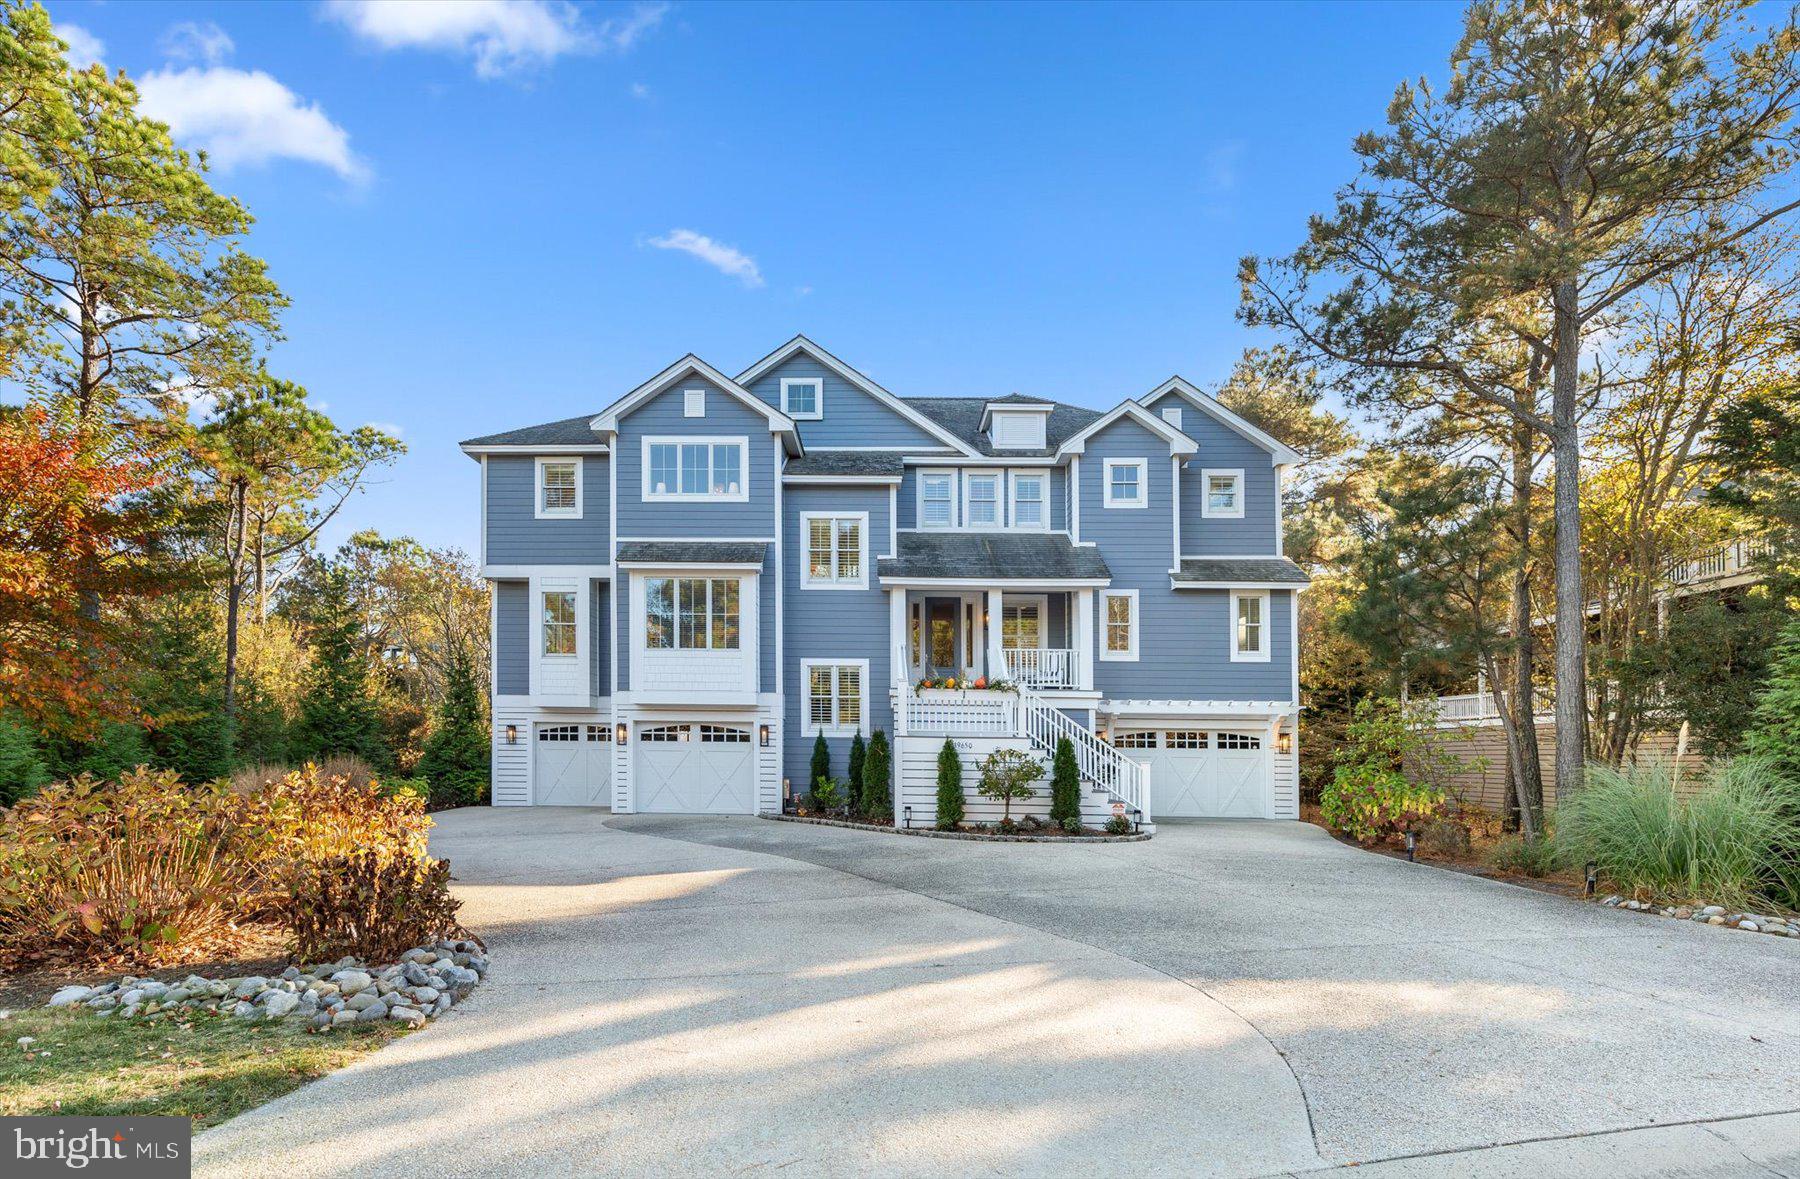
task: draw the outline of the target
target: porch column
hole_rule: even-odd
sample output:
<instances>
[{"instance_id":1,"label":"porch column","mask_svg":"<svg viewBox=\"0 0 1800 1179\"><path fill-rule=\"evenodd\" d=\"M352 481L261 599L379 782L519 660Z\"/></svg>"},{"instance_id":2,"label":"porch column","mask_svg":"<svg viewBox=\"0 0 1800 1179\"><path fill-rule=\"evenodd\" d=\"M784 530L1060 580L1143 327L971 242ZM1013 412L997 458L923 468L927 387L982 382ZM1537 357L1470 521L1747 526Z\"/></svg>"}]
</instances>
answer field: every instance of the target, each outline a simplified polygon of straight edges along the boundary
<instances>
[{"instance_id":1,"label":"porch column","mask_svg":"<svg viewBox=\"0 0 1800 1179\"><path fill-rule=\"evenodd\" d=\"M986 649L987 675L990 679L1006 677L1008 673L1004 655L1002 638L1003 594L998 590L987 590L986 595Z\"/></svg>"},{"instance_id":2,"label":"porch column","mask_svg":"<svg viewBox=\"0 0 1800 1179\"><path fill-rule=\"evenodd\" d=\"M1076 686L1078 690L1091 691L1094 685L1094 591L1090 587L1076 590L1073 626L1073 646L1075 650L1075 664Z\"/></svg>"},{"instance_id":3,"label":"porch column","mask_svg":"<svg viewBox=\"0 0 1800 1179\"><path fill-rule=\"evenodd\" d=\"M907 611L907 590L897 587L889 590L890 618L890 685L910 682L911 674Z\"/></svg>"}]
</instances>

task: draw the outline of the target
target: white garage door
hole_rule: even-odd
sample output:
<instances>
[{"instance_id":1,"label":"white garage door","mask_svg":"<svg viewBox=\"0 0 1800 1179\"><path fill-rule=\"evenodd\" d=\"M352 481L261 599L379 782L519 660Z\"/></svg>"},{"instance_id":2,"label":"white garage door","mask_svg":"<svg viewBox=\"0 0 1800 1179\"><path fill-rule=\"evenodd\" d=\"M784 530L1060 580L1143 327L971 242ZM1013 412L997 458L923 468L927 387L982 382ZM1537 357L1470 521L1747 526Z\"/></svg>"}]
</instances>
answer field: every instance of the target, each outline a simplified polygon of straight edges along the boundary
<instances>
[{"instance_id":1,"label":"white garage door","mask_svg":"<svg viewBox=\"0 0 1800 1179\"><path fill-rule=\"evenodd\" d=\"M754 813L755 769L750 726L686 723L650 726L638 729L634 768L637 810L646 812L749 815Z\"/></svg>"},{"instance_id":2,"label":"white garage door","mask_svg":"<svg viewBox=\"0 0 1800 1179\"><path fill-rule=\"evenodd\" d=\"M533 800L536 805L609 806L610 778L608 764L611 747L609 726L589 724L536 725L533 767Z\"/></svg>"},{"instance_id":3,"label":"white garage door","mask_svg":"<svg viewBox=\"0 0 1800 1179\"><path fill-rule=\"evenodd\" d=\"M1262 733L1215 730L1173 729L1116 732L1113 742L1128 757L1151 766L1151 809L1155 817L1223 817L1268 818L1273 816L1272 778Z\"/></svg>"}]
</instances>

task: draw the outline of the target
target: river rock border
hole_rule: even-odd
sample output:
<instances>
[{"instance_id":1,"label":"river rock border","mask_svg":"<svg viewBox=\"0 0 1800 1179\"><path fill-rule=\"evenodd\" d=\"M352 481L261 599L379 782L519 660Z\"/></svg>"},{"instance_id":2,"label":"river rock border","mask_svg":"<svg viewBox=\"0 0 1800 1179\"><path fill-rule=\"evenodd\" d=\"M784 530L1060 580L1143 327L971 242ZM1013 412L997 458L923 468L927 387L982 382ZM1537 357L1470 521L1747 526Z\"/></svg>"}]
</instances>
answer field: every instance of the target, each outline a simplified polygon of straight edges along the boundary
<instances>
[{"instance_id":1,"label":"river rock border","mask_svg":"<svg viewBox=\"0 0 1800 1179\"><path fill-rule=\"evenodd\" d=\"M487 974L488 957L478 942L453 939L408 950L396 963L375 969L351 956L330 964L290 966L276 977L250 976L211 979L193 974L175 984L130 976L94 987L73 985L60 988L45 1005L52 1008L85 1008L97 1015L124 1018L166 1018L180 1011L210 1012L248 1020L298 1019L320 1032L353 1023L398 1022L416 1028L462 1001Z\"/></svg>"},{"instance_id":2,"label":"river rock border","mask_svg":"<svg viewBox=\"0 0 1800 1179\"><path fill-rule=\"evenodd\" d=\"M1618 895L1605 897L1601 904L1607 907L1747 931L1785 937L1800 937L1800 920L1733 911L1719 905L1697 906L1662 906L1647 902L1625 899Z\"/></svg>"},{"instance_id":3,"label":"river rock border","mask_svg":"<svg viewBox=\"0 0 1800 1179\"><path fill-rule=\"evenodd\" d=\"M844 828L862 831L938 839L996 842L1050 843L1085 845L1101 843L1126 843L1146 841L1152 838L1152 834L1142 832L1125 835L1104 834L1088 836L1016 834L1012 835L954 831L940 831L933 828L907 828L804 816L777 814L762 814L762 818L776 821Z\"/></svg>"}]
</instances>

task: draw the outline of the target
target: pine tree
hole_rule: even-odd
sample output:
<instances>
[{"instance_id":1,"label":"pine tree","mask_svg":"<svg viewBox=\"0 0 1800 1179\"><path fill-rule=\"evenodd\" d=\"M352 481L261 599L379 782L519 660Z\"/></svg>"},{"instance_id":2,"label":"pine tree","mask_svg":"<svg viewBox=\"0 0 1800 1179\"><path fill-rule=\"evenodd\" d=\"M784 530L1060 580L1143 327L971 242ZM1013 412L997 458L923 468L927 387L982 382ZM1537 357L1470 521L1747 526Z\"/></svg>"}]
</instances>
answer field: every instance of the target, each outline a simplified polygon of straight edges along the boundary
<instances>
[{"instance_id":1,"label":"pine tree","mask_svg":"<svg viewBox=\"0 0 1800 1179\"><path fill-rule=\"evenodd\" d=\"M1744 748L1749 754L1768 758L1777 772L1791 783L1800 784L1800 619L1785 626L1777 644L1766 685L1754 709L1751 728L1745 737Z\"/></svg>"},{"instance_id":2,"label":"pine tree","mask_svg":"<svg viewBox=\"0 0 1800 1179\"><path fill-rule=\"evenodd\" d=\"M454 805L481 805L487 801L489 789L489 731L473 666L464 658L457 658L446 668L444 696L438 707L435 726L426 742L417 773L428 780L433 800Z\"/></svg>"},{"instance_id":3,"label":"pine tree","mask_svg":"<svg viewBox=\"0 0 1800 1179\"><path fill-rule=\"evenodd\" d=\"M965 798L960 757L952 741L947 737L938 755L937 768L936 826L943 830L954 830L965 818Z\"/></svg>"},{"instance_id":4,"label":"pine tree","mask_svg":"<svg viewBox=\"0 0 1800 1179\"><path fill-rule=\"evenodd\" d=\"M866 754L866 746L860 731L853 736L849 752L847 779L853 792L859 788L862 778Z\"/></svg>"},{"instance_id":5,"label":"pine tree","mask_svg":"<svg viewBox=\"0 0 1800 1179\"><path fill-rule=\"evenodd\" d=\"M892 816L892 805L890 789L891 757L888 741L884 731L878 729L874 732L866 752L860 797L860 809L866 817L878 819Z\"/></svg>"},{"instance_id":6,"label":"pine tree","mask_svg":"<svg viewBox=\"0 0 1800 1179\"><path fill-rule=\"evenodd\" d=\"M327 568L323 574L313 622L314 663L303 698L293 743L293 754L316 762L337 754L354 754L379 770L386 769L391 760L369 682L368 665L361 641L362 621L350 600L348 578L342 571Z\"/></svg>"},{"instance_id":7,"label":"pine tree","mask_svg":"<svg viewBox=\"0 0 1800 1179\"><path fill-rule=\"evenodd\" d=\"M815 786L821 781L831 777L829 747L825 736L821 731L816 737L812 752L809 776L809 788Z\"/></svg>"},{"instance_id":8,"label":"pine tree","mask_svg":"<svg viewBox=\"0 0 1800 1179\"><path fill-rule=\"evenodd\" d=\"M14 718L0 714L0 806L7 806L34 793L51 780L49 772L32 731Z\"/></svg>"},{"instance_id":9,"label":"pine tree","mask_svg":"<svg viewBox=\"0 0 1800 1179\"><path fill-rule=\"evenodd\" d=\"M1071 820L1080 823L1080 799L1079 770L1072 742L1066 735L1058 740L1054 754L1051 785L1051 802L1050 817L1053 823L1066 827Z\"/></svg>"}]
</instances>

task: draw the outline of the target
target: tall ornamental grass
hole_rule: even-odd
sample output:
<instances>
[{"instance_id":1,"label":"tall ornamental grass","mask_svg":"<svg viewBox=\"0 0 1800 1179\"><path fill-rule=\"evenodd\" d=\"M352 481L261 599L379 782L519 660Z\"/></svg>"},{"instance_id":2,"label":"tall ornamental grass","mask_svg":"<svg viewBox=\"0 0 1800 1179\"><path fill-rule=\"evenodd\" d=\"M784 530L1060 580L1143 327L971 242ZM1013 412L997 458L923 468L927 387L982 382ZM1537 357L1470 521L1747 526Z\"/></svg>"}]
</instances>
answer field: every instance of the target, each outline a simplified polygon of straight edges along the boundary
<instances>
[{"instance_id":1,"label":"tall ornamental grass","mask_svg":"<svg viewBox=\"0 0 1800 1179\"><path fill-rule=\"evenodd\" d=\"M1619 769L1591 765L1584 790L1559 803L1557 844L1567 863L1594 861L1617 888L1639 895L1745 907L1760 898L1792 905L1800 879L1791 856L1800 845L1800 791L1780 777L1764 758L1741 757L1714 767L1701 791L1684 798L1675 794L1669 765L1657 761Z\"/></svg>"}]
</instances>

